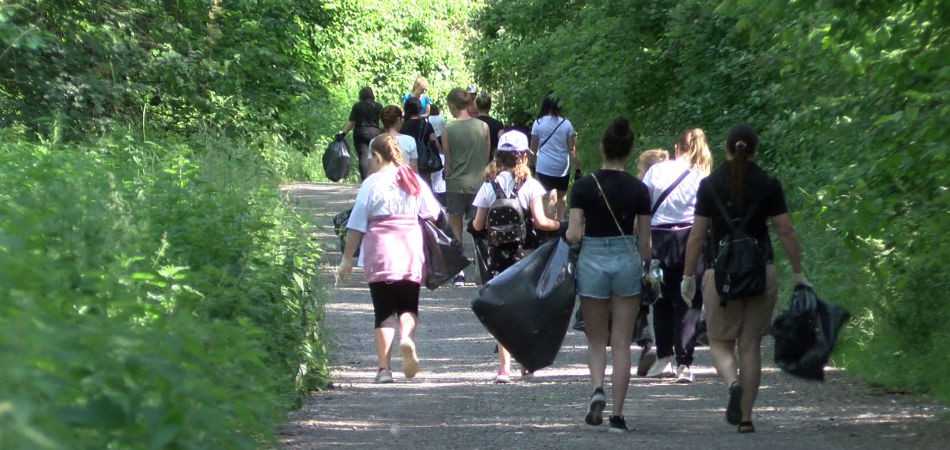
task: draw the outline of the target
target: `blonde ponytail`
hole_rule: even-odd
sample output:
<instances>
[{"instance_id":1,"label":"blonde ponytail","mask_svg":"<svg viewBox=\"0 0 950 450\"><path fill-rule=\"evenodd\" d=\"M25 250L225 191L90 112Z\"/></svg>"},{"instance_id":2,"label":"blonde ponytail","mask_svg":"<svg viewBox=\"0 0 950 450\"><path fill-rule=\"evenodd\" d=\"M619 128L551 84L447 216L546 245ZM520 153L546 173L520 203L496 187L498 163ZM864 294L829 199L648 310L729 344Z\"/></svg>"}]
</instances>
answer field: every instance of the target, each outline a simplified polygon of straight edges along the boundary
<instances>
[{"instance_id":1,"label":"blonde ponytail","mask_svg":"<svg viewBox=\"0 0 950 450\"><path fill-rule=\"evenodd\" d=\"M690 167L698 170L705 175L709 175L711 171L712 161L712 156L707 144L705 135L702 129L697 128L683 132L677 142L679 150Z\"/></svg>"}]
</instances>

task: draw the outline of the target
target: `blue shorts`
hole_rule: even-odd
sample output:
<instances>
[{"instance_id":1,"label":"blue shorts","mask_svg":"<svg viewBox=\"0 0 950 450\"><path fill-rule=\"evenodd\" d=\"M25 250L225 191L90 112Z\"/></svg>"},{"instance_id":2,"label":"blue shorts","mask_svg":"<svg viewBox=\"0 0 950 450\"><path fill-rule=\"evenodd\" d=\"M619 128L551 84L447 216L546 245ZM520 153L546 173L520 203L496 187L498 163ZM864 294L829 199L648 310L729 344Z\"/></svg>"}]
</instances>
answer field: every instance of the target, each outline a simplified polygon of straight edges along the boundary
<instances>
[{"instance_id":1,"label":"blue shorts","mask_svg":"<svg viewBox=\"0 0 950 450\"><path fill-rule=\"evenodd\" d=\"M615 237L595 238L585 236L582 241L579 259L577 267L577 286L578 294L582 297L608 300L611 296L626 297L632 297L641 294L641 259L637 250L636 240L632 237L619 236Z\"/></svg>"}]
</instances>

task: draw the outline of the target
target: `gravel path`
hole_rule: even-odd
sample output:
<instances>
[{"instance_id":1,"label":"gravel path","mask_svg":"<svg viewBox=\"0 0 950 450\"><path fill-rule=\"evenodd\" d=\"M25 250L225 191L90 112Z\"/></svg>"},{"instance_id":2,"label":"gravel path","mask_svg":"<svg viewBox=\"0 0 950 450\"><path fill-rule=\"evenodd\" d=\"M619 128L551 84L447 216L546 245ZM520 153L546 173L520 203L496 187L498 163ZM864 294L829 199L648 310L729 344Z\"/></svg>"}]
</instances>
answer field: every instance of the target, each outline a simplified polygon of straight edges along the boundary
<instances>
[{"instance_id":1,"label":"gravel path","mask_svg":"<svg viewBox=\"0 0 950 450\"><path fill-rule=\"evenodd\" d=\"M624 411L631 432L620 436L607 433L606 425L594 428L583 423L585 403L590 393L583 335L571 330L554 366L537 372L535 380L504 385L490 383L498 364L491 339L469 308L478 287L455 288L447 286L433 292L423 290L416 341L422 363L421 373L411 381L401 376L399 352L393 352L394 385L373 385L376 365L372 334L372 306L362 273L357 271L349 281L338 285L327 302L325 326L331 333L333 389L313 394L300 410L290 413L280 436L285 450L357 448L424 449L473 449L610 448L646 444L649 449L865 449L948 448L950 441L950 409L913 396L884 394L851 379L841 370L830 370L827 382L820 384L800 381L777 371L770 363L765 369L755 417L757 434L740 435L722 419L728 390L716 376L705 347L697 348L694 385L680 385L668 381L633 378ZM340 259L330 217L350 206L357 190L352 185L300 184L286 187L300 213L315 217L314 238L326 244L323 272L328 283L333 284L332 273ZM764 361L771 361L771 350L767 348Z\"/></svg>"}]
</instances>

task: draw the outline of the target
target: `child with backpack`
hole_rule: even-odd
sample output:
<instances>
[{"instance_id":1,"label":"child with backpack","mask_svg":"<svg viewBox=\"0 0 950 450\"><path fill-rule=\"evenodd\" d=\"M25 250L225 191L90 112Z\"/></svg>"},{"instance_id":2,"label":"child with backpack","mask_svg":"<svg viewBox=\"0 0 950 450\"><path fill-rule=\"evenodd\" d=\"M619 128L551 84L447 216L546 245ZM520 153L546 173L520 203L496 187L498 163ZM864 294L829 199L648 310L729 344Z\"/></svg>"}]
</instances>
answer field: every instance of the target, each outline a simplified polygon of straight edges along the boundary
<instances>
[{"instance_id":1,"label":"child with backpack","mask_svg":"<svg viewBox=\"0 0 950 450\"><path fill-rule=\"evenodd\" d=\"M484 169L483 176L485 182L475 196L473 204L477 209L476 216L469 225L469 230L472 234L487 233L489 244L487 263L489 272L486 282L513 265L527 253L537 247L537 241L529 238L533 230L551 231L560 230L561 223L548 218L544 213L542 198L545 194L543 186L533 178L527 164L529 145L527 137L518 131L510 131L500 136L496 158ZM495 383L509 383L511 356L499 343L500 368L495 378ZM529 374L523 371L522 378Z\"/></svg>"}]
</instances>

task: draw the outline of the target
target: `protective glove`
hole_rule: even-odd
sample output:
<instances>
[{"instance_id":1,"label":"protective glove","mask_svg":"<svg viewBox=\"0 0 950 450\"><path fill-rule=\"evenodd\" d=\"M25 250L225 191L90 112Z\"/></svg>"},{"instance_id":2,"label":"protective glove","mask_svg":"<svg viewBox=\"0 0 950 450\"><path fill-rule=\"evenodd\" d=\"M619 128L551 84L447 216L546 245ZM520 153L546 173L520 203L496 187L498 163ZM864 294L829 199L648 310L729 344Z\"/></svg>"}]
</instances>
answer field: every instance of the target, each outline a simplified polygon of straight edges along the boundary
<instances>
[{"instance_id":1,"label":"protective glove","mask_svg":"<svg viewBox=\"0 0 950 450\"><path fill-rule=\"evenodd\" d=\"M696 281L695 276L684 276L681 283L681 293L684 300L691 305L696 293Z\"/></svg>"},{"instance_id":2,"label":"protective glove","mask_svg":"<svg viewBox=\"0 0 950 450\"><path fill-rule=\"evenodd\" d=\"M582 172L580 168L577 168L574 173L574 177L575 181L581 179L583 175L582 176Z\"/></svg>"},{"instance_id":3,"label":"protective glove","mask_svg":"<svg viewBox=\"0 0 950 450\"><path fill-rule=\"evenodd\" d=\"M558 235L561 237L565 237L569 226L569 221L560 221L559 224Z\"/></svg>"},{"instance_id":4,"label":"protective glove","mask_svg":"<svg viewBox=\"0 0 950 450\"><path fill-rule=\"evenodd\" d=\"M468 221L466 227L466 231L473 236L477 237L481 236L487 231L483 229L484 230L479 231L474 228L474 219Z\"/></svg>"},{"instance_id":5,"label":"protective glove","mask_svg":"<svg viewBox=\"0 0 950 450\"><path fill-rule=\"evenodd\" d=\"M341 132L335 135L335 140L338 141L342 141L345 139L346 135L346 134Z\"/></svg>"},{"instance_id":6,"label":"protective glove","mask_svg":"<svg viewBox=\"0 0 950 450\"><path fill-rule=\"evenodd\" d=\"M795 286L804 285L802 286L813 287L810 283L805 277L803 273L793 273L793 281Z\"/></svg>"}]
</instances>

